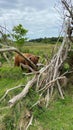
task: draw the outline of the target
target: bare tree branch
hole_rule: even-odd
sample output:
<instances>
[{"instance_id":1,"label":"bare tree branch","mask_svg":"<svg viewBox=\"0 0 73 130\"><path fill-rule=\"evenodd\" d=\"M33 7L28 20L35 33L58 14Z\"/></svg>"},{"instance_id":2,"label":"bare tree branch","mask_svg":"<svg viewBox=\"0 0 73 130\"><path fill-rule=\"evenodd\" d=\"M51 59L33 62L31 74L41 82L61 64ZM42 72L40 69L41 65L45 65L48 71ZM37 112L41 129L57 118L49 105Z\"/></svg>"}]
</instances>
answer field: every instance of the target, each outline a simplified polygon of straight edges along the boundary
<instances>
[{"instance_id":1,"label":"bare tree branch","mask_svg":"<svg viewBox=\"0 0 73 130\"><path fill-rule=\"evenodd\" d=\"M9 104L11 108L16 102L24 97L25 97L29 90L37 80L37 76L34 76L32 80L29 81L21 93L17 95L10 100L9 99Z\"/></svg>"},{"instance_id":2,"label":"bare tree branch","mask_svg":"<svg viewBox=\"0 0 73 130\"><path fill-rule=\"evenodd\" d=\"M23 85L18 85L18 86L11 88L6 91L4 95L0 100L0 102L6 97L9 92L20 87L25 86Z\"/></svg>"},{"instance_id":3,"label":"bare tree branch","mask_svg":"<svg viewBox=\"0 0 73 130\"><path fill-rule=\"evenodd\" d=\"M71 10L66 0L61 0L64 5L70 14L70 16L73 20L73 15L72 8Z\"/></svg>"}]
</instances>

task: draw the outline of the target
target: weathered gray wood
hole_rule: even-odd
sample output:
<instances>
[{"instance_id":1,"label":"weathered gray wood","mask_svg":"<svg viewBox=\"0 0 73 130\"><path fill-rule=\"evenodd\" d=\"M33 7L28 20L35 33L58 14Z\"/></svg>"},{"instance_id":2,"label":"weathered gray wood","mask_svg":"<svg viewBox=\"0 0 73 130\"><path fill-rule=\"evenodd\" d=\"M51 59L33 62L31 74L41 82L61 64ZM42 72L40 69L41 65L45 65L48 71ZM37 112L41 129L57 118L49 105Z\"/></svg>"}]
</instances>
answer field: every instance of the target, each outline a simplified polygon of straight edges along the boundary
<instances>
[{"instance_id":1,"label":"weathered gray wood","mask_svg":"<svg viewBox=\"0 0 73 130\"><path fill-rule=\"evenodd\" d=\"M22 92L15 96L10 100L9 99L9 104L11 108L16 102L24 97L25 97L29 90L37 80L37 77L35 75L34 78L28 82L26 86L25 87Z\"/></svg>"}]
</instances>

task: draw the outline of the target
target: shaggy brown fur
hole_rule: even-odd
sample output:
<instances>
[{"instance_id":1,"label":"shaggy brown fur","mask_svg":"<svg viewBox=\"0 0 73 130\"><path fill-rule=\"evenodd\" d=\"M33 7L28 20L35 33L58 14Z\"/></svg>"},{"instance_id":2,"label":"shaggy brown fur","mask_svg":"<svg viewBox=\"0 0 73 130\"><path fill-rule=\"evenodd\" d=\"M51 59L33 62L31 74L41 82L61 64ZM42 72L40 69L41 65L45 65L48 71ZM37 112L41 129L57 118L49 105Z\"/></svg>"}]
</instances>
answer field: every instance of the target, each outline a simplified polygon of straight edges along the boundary
<instances>
[{"instance_id":1,"label":"shaggy brown fur","mask_svg":"<svg viewBox=\"0 0 73 130\"><path fill-rule=\"evenodd\" d=\"M22 57L18 54L17 53L15 57L14 60L15 58L14 65L16 66L20 66L20 63L23 63L25 65L29 65L30 67L30 64ZM40 57L29 53L23 53L24 56L29 59L36 65L38 62L39 58ZM23 69L23 68L22 67L22 69Z\"/></svg>"}]
</instances>

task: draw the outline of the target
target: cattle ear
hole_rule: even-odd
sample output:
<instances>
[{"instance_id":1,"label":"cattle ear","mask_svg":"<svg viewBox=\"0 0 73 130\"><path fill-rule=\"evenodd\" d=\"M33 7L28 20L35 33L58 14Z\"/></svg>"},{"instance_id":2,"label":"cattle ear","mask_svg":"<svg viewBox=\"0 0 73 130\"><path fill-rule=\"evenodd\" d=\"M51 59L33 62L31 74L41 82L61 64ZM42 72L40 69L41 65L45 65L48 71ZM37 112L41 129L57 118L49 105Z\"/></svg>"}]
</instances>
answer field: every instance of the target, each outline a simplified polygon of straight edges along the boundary
<instances>
[{"instance_id":1,"label":"cattle ear","mask_svg":"<svg viewBox=\"0 0 73 130\"><path fill-rule=\"evenodd\" d=\"M41 57L37 56L37 60L38 59Z\"/></svg>"},{"instance_id":2,"label":"cattle ear","mask_svg":"<svg viewBox=\"0 0 73 130\"><path fill-rule=\"evenodd\" d=\"M31 61L31 56L29 58Z\"/></svg>"}]
</instances>

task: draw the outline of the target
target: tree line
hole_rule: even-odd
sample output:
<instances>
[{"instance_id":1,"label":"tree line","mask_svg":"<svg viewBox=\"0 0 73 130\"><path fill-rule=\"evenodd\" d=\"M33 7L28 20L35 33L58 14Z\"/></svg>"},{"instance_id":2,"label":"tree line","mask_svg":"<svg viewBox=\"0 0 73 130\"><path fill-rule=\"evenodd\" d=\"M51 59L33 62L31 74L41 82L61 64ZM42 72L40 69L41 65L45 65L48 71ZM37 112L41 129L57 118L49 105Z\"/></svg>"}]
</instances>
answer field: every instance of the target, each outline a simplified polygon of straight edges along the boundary
<instances>
[{"instance_id":1,"label":"tree line","mask_svg":"<svg viewBox=\"0 0 73 130\"><path fill-rule=\"evenodd\" d=\"M4 32L6 28L0 26L1 30L0 28L0 43L5 44L3 45L8 45L9 44L10 46L10 43L14 43L18 45L19 46L25 45L23 44L28 41L30 43L31 42L36 43L40 43L44 44L42 43L49 44L47 43L54 44L58 41L59 38L59 42L62 42L63 38L63 37L58 38L60 37L47 37L49 38L46 37L42 38L32 39L28 40L28 37L27 39L26 35L28 31L28 30L23 27L24 26L20 24L18 25L13 27L12 31L10 34L8 30L7 29L5 34Z\"/></svg>"},{"instance_id":2,"label":"tree line","mask_svg":"<svg viewBox=\"0 0 73 130\"><path fill-rule=\"evenodd\" d=\"M60 37L49 37L51 38L47 37L49 38L45 37L44 38L40 38L34 39L29 40L29 42L35 42L40 43L44 43L49 44L47 43L54 44L58 41L59 38L59 42L62 42L63 38L63 37L58 38Z\"/></svg>"}]
</instances>

